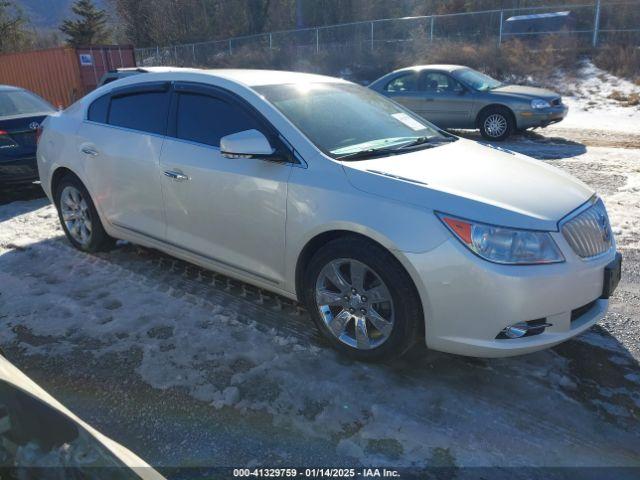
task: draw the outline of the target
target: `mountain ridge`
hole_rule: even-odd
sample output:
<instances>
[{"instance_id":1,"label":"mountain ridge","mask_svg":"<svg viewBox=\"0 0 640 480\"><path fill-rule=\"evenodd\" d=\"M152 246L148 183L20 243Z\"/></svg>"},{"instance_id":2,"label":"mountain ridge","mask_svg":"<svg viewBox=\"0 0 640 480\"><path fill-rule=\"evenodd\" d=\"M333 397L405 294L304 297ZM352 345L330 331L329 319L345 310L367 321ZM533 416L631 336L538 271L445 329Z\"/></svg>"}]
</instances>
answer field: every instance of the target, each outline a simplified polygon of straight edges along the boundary
<instances>
[{"instance_id":1,"label":"mountain ridge","mask_svg":"<svg viewBox=\"0 0 640 480\"><path fill-rule=\"evenodd\" d=\"M14 2L24 13L28 18L33 27L44 29L57 29L64 19L73 17L71 7L75 0L18 0ZM106 10L110 15L111 13L107 0L93 0L97 8Z\"/></svg>"}]
</instances>

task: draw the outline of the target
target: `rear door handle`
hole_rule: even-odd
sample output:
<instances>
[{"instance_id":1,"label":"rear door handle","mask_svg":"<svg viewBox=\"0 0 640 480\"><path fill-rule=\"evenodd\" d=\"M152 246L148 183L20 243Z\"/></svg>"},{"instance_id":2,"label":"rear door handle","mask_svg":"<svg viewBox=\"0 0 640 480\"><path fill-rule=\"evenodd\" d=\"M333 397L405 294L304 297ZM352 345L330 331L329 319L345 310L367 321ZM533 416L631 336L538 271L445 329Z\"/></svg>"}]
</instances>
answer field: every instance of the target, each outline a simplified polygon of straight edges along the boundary
<instances>
[{"instance_id":1,"label":"rear door handle","mask_svg":"<svg viewBox=\"0 0 640 480\"><path fill-rule=\"evenodd\" d=\"M174 171L168 170L170 171L163 171L164 175L176 181L182 181L189 180L189 177L180 172Z\"/></svg>"},{"instance_id":2,"label":"rear door handle","mask_svg":"<svg viewBox=\"0 0 640 480\"><path fill-rule=\"evenodd\" d=\"M98 155L98 151L92 148L87 146L83 146L81 149L81 152L87 155L92 156L96 156Z\"/></svg>"}]
</instances>

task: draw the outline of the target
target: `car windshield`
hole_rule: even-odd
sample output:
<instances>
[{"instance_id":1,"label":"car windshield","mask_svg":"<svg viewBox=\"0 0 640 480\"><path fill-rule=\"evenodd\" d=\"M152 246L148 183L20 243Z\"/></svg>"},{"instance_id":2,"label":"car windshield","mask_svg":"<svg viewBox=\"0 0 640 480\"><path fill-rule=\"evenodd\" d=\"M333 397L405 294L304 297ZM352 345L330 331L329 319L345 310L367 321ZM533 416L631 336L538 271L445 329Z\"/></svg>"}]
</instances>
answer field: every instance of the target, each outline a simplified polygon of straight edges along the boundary
<instances>
[{"instance_id":1,"label":"car windshield","mask_svg":"<svg viewBox=\"0 0 640 480\"><path fill-rule=\"evenodd\" d=\"M428 122L386 98L366 88L347 83L318 82L316 83L272 85L255 87L256 91L279 110L321 150L334 158L356 158L353 154L386 150L404 146L435 143L452 139Z\"/></svg>"},{"instance_id":2,"label":"car windshield","mask_svg":"<svg viewBox=\"0 0 640 480\"><path fill-rule=\"evenodd\" d=\"M47 102L36 95L23 90L0 90L0 118L50 112L54 111L54 108Z\"/></svg>"},{"instance_id":3,"label":"car windshield","mask_svg":"<svg viewBox=\"0 0 640 480\"><path fill-rule=\"evenodd\" d=\"M453 72L453 76L457 79L465 83L472 88L479 91L485 91L497 88L503 85L503 83L487 75L472 69L467 68L463 69L460 69Z\"/></svg>"}]
</instances>

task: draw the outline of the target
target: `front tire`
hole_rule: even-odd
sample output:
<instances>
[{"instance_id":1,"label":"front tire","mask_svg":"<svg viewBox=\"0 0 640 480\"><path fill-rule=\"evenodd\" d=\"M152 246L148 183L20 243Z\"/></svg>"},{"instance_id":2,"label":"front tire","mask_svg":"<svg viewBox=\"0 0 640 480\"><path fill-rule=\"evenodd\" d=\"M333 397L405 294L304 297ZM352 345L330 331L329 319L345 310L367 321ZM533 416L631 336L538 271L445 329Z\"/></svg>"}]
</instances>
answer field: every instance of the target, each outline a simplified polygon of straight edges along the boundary
<instances>
[{"instance_id":1,"label":"front tire","mask_svg":"<svg viewBox=\"0 0 640 480\"><path fill-rule=\"evenodd\" d=\"M411 348L419 336L424 320L420 300L412 280L398 261L385 248L357 237L344 237L329 242L314 255L307 266L303 279L303 300L318 329L338 351L358 360L370 361L385 360L400 356Z\"/></svg>"},{"instance_id":2,"label":"front tire","mask_svg":"<svg viewBox=\"0 0 640 480\"><path fill-rule=\"evenodd\" d=\"M100 219L94 204L88 191L79 179L73 175L65 175L55 187L54 200L57 209L60 222L67 238L74 247L85 252L94 252L107 250L115 246L115 240L106 233Z\"/></svg>"},{"instance_id":3,"label":"front tire","mask_svg":"<svg viewBox=\"0 0 640 480\"><path fill-rule=\"evenodd\" d=\"M478 122L481 134L486 140L502 141L509 137L516 128L515 122L512 113L507 109L503 107L491 107L481 113Z\"/></svg>"}]
</instances>

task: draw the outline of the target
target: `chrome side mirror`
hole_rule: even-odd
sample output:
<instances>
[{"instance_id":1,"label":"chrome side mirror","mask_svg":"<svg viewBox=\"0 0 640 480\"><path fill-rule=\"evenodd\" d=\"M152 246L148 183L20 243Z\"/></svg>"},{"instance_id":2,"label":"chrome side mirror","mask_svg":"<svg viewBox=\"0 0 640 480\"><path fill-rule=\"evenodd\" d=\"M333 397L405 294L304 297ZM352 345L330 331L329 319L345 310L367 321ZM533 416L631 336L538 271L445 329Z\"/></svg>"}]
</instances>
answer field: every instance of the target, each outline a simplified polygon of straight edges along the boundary
<instances>
[{"instance_id":1,"label":"chrome side mirror","mask_svg":"<svg viewBox=\"0 0 640 480\"><path fill-rule=\"evenodd\" d=\"M220 141L220 147L221 155L227 158L256 158L273 159L275 150L270 144L267 138L259 130L252 129L224 136Z\"/></svg>"}]
</instances>

